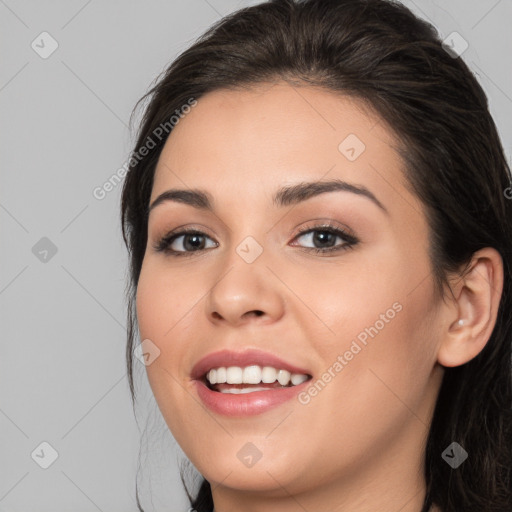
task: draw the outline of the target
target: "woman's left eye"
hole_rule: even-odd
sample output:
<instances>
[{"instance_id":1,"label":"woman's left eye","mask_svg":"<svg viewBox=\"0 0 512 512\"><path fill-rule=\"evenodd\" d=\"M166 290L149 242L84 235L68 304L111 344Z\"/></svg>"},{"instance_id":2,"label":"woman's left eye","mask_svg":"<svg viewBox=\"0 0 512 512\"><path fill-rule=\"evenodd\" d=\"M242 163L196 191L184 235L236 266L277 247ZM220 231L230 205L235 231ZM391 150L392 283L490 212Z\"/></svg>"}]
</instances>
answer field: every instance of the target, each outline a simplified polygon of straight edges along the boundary
<instances>
[{"instance_id":1,"label":"woman's left eye","mask_svg":"<svg viewBox=\"0 0 512 512\"><path fill-rule=\"evenodd\" d=\"M306 238L310 243L317 244L317 246L311 247L306 247L306 249L310 249L318 253L337 251L352 248L358 243L357 239L343 230L338 228L318 226L301 232L295 239ZM335 245L336 238L342 240L342 244Z\"/></svg>"},{"instance_id":2,"label":"woman's left eye","mask_svg":"<svg viewBox=\"0 0 512 512\"><path fill-rule=\"evenodd\" d=\"M319 253L325 253L353 248L358 243L358 239L352 235L341 229L328 226L318 226L300 232L294 239L295 240L302 238L317 246L302 248ZM209 248L218 246L218 244L205 234L196 230L182 230L182 231L165 235L154 247L155 251L160 252L164 252L173 256L182 256L196 252L200 252L207 248L205 239L209 239L212 243ZM336 239L340 239L343 243L335 245ZM177 248L182 246L183 250Z\"/></svg>"}]
</instances>

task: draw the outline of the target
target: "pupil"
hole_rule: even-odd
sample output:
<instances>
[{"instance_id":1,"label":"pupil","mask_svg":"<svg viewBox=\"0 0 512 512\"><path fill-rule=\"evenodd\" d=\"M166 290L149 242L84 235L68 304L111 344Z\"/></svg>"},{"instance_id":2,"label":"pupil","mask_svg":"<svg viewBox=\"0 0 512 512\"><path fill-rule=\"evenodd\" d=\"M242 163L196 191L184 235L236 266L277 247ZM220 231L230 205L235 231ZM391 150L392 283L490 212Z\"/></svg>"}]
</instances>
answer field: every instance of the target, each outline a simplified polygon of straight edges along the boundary
<instances>
[{"instance_id":1,"label":"pupil","mask_svg":"<svg viewBox=\"0 0 512 512\"><path fill-rule=\"evenodd\" d=\"M314 236L314 240L315 242L319 241L320 243L321 244L326 242L326 237L333 237L334 235L333 233L326 231L319 231L318 230L317 235Z\"/></svg>"},{"instance_id":2,"label":"pupil","mask_svg":"<svg viewBox=\"0 0 512 512\"><path fill-rule=\"evenodd\" d=\"M203 238L199 235L195 234L192 235L187 235L185 238L185 248L188 249L194 250L201 249L204 244L199 239ZM194 241L191 246L190 243L191 238L195 240L195 244Z\"/></svg>"}]
</instances>

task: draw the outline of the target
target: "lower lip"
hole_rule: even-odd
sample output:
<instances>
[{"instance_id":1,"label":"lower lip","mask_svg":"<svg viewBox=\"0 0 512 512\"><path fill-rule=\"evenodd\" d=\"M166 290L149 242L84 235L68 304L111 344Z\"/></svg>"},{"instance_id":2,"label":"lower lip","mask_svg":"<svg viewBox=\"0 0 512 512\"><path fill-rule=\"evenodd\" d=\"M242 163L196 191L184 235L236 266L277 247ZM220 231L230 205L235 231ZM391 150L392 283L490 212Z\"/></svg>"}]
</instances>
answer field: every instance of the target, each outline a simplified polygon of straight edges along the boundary
<instances>
[{"instance_id":1,"label":"lower lip","mask_svg":"<svg viewBox=\"0 0 512 512\"><path fill-rule=\"evenodd\" d=\"M309 380L295 386L241 394L223 393L210 390L203 382L195 380L198 395L207 408L214 412L225 416L238 417L250 416L263 413L280 405L292 399L309 384Z\"/></svg>"}]
</instances>

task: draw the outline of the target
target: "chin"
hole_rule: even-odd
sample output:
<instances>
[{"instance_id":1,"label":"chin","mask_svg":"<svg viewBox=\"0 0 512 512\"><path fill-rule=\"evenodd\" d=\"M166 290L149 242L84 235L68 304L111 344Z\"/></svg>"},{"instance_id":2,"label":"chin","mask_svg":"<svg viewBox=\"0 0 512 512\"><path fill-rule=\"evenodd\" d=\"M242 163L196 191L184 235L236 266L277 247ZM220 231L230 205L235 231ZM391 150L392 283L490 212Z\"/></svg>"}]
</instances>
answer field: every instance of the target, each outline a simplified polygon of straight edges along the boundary
<instances>
[{"instance_id":1,"label":"chin","mask_svg":"<svg viewBox=\"0 0 512 512\"><path fill-rule=\"evenodd\" d=\"M291 472L289 468L297 468L304 467L304 461L291 461L289 457L282 454L276 457L269 454L269 458L275 460L271 463L263 457L250 467L246 466L237 458L233 459L233 456L227 456L212 462L207 468L203 458L202 463L195 466L204 478L209 481L212 486L221 485L235 490L244 491L264 492L277 497L283 494L282 488L293 489L293 482L300 476Z\"/></svg>"}]
</instances>

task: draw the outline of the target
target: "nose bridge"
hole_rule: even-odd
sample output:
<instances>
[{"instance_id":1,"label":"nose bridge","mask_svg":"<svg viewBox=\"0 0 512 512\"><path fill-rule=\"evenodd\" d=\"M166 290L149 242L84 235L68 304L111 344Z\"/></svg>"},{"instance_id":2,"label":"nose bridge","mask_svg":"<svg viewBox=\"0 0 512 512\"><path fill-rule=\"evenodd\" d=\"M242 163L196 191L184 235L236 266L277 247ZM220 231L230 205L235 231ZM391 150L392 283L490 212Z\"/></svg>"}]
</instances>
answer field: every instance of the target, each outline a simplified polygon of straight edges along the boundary
<instances>
[{"instance_id":1,"label":"nose bridge","mask_svg":"<svg viewBox=\"0 0 512 512\"><path fill-rule=\"evenodd\" d=\"M260 214L262 210L243 202L243 198L238 198L235 202L231 202L231 213L236 212L232 218L234 220L229 227L229 252L226 256L224 263L228 268L235 265L242 263L250 269L254 263L259 262L255 267L259 267L266 258L263 255L268 237L267 235L268 229L264 222L265 215Z\"/></svg>"},{"instance_id":2,"label":"nose bridge","mask_svg":"<svg viewBox=\"0 0 512 512\"><path fill-rule=\"evenodd\" d=\"M253 235L243 236L240 242L235 243L219 264L219 276L209 291L206 302L207 314L211 320L222 319L230 323L237 324L249 317L266 315L275 318L279 317L282 313L283 307L283 299L279 289L278 282L267 267L268 261L267 251L263 248L263 240L261 244Z\"/></svg>"}]
</instances>

